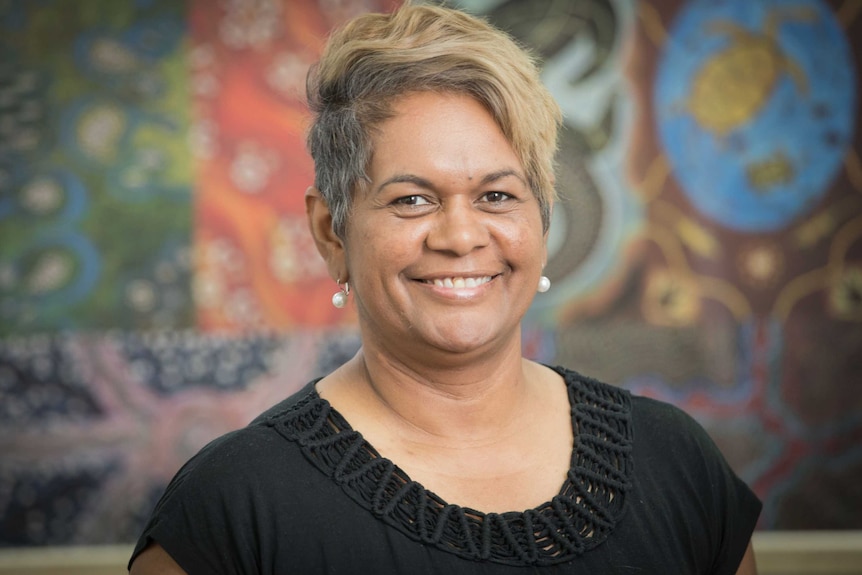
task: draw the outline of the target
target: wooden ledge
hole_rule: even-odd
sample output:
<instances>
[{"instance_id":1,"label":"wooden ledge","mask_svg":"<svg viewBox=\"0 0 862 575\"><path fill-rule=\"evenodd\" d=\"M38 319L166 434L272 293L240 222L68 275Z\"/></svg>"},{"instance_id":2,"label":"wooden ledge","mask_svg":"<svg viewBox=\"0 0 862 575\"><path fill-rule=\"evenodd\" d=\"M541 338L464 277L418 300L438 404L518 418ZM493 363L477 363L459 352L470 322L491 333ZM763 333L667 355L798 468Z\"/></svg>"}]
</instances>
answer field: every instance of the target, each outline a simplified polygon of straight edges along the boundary
<instances>
[{"instance_id":1,"label":"wooden ledge","mask_svg":"<svg viewBox=\"0 0 862 575\"><path fill-rule=\"evenodd\" d=\"M756 532L753 541L760 575L862 575L862 531L787 531L767 532ZM103 546L45 547L0 549L0 575L115 575L126 573L126 564L134 547L128 545Z\"/></svg>"}]
</instances>

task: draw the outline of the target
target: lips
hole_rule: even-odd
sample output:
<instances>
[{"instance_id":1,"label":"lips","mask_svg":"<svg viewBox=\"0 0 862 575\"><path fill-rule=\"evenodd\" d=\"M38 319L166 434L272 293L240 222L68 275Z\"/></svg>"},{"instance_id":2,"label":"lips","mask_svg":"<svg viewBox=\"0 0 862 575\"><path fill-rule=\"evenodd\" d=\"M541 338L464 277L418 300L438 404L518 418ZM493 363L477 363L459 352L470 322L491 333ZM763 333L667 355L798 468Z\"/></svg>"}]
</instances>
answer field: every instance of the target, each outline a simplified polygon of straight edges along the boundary
<instances>
[{"instance_id":1,"label":"lips","mask_svg":"<svg viewBox=\"0 0 862 575\"><path fill-rule=\"evenodd\" d=\"M492 276L470 277L460 277L457 276L453 277L437 278L430 280L421 280L425 283L439 287L456 289L467 288L473 288L478 287L491 281Z\"/></svg>"}]
</instances>

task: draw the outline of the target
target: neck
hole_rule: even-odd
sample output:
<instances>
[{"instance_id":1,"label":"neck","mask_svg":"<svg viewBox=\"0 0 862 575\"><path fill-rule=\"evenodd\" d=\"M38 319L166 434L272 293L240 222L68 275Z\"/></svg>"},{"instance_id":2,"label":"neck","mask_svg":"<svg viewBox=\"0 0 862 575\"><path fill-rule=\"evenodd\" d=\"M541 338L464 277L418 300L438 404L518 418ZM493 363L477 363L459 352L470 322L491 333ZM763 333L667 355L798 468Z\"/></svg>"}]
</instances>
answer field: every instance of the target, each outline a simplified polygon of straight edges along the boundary
<instances>
[{"instance_id":1,"label":"neck","mask_svg":"<svg viewBox=\"0 0 862 575\"><path fill-rule=\"evenodd\" d=\"M521 358L519 340L516 348L467 362L439 363L407 364L375 349L363 348L351 362L354 398L363 402L379 416L399 425L404 433L411 433L430 442L441 443L456 443L461 446L480 444L498 440L506 435L505 430L515 428L524 407L531 397L528 372L537 366Z\"/></svg>"}]
</instances>

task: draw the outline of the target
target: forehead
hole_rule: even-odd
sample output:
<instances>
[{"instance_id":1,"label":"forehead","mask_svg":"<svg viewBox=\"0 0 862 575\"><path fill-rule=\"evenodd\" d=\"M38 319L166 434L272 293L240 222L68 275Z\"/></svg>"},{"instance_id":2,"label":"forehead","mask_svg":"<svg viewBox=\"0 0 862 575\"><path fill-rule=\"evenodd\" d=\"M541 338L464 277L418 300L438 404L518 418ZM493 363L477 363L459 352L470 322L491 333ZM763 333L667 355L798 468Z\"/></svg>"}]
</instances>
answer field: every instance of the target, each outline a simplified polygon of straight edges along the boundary
<instances>
[{"instance_id":1,"label":"forehead","mask_svg":"<svg viewBox=\"0 0 862 575\"><path fill-rule=\"evenodd\" d=\"M398 98L391 105L391 116L379 124L372 134L373 152L369 168L369 176L373 179L393 171L436 170L451 173L460 172L462 176L470 178L481 177L489 171L511 170L523 178L523 168L511 145L492 116L479 101L467 95L455 93L415 92Z\"/></svg>"}]
</instances>

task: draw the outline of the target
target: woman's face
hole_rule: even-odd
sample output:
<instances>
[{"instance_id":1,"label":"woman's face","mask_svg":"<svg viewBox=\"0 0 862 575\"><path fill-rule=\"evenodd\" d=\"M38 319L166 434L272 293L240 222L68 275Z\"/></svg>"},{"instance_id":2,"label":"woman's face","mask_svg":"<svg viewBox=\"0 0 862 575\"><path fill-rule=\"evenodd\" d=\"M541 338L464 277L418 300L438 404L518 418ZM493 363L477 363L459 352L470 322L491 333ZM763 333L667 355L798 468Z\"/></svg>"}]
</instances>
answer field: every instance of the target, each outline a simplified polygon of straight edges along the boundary
<instances>
[{"instance_id":1,"label":"woman's face","mask_svg":"<svg viewBox=\"0 0 862 575\"><path fill-rule=\"evenodd\" d=\"M547 256L538 202L526 183L525 172L516 154L488 112L475 99L462 95L421 92L407 95L394 103L394 116L380 125L373 138L374 152L368 172L371 184L355 198L345 239L346 264L366 347L376 340L382 350L428 351L430 347L449 352L492 351L497 346L520 345L520 321L533 298Z\"/></svg>"}]
</instances>

